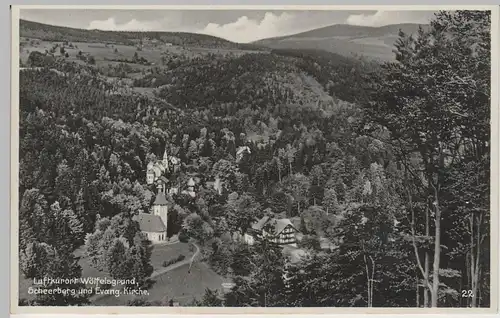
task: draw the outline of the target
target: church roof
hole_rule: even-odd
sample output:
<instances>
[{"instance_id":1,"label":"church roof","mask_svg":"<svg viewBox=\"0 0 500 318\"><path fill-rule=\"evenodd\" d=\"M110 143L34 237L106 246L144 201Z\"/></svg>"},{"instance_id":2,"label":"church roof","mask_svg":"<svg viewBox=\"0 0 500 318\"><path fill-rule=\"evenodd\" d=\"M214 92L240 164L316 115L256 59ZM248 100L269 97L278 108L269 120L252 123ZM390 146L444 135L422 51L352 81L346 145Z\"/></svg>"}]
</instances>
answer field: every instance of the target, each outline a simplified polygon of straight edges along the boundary
<instances>
[{"instance_id":1,"label":"church roof","mask_svg":"<svg viewBox=\"0 0 500 318\"><path fill-rule=\"evenodd\" d=\"M134 216L134 220L138 222L140 227L140 230L146 232L164 232L167 230L165 225L160 217L160 216L147 213L139 213L138 215Z\"/></svg>"},{"instance_id":2,"label":"church roof","mask_svg":"<svg viewBox=\"0 0 500 318\"><path fill-rule=\"evenodd\" d=\"M152 169L157 177L161 175L161 170L156 164Z\"/></svg>"},{"instance_id":3,"label":"church roof","mask_svg":"<svg viewBox=\"0 0 500 318\"><path fill-rule=\"evenodd\" d=\"M193 178L190 178L187 184L187 185L191 187L191 186L195 186L195 180L194 182Z\"/></svg>"},{"instance_id":4,"label":"church roof","mask_svg":"<svg viewBox=\"0 0 500 318\"><path fill-rule=\"evenodd\" d=\"M165 196L162 192L158 192L158 193L153 204L156 205L167 205L168 203Z\"/></svg>"},{"instance_id":5,"label":"church roof","mask_svg":"<svg viewBox=\"0 0 500 318\"><path fill-rule=\"evenodd\" d=\"M155 163L155 167L158 167L163 173L166 169L166 167L164 165L162 161L158 161Z\"/></svg>"}]
</instances>

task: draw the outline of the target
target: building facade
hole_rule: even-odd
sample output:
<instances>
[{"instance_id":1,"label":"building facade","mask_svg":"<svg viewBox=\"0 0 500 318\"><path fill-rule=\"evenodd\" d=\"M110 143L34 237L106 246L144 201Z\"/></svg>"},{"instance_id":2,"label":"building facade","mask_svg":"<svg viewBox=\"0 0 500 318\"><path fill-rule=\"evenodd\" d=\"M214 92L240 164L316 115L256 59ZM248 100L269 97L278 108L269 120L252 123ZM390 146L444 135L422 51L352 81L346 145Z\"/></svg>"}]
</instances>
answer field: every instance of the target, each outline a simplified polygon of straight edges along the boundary
<instances>
[{"instance_id":1,"label":"building facade","mask_svg":"<svg viewBox=\"0 0 500 318\"><path fill-rule=\"evenodd\" d=\"M252 226L250 230L243 237L244 241L248 244L253 245L256 239L260 239L265 238L279 245L287 245L297 247L296 236L298 232L289 219L278 219L272 218L268 216L264 216L264 217L254 224Z\"/></svg>"},{"instance_id":2,"label":"building facade","mask_svg":"<svg viewBox=\"0 0 500 318\"><path fill-rule=\"evenodd\" d=\"M148 163L146 171L146 184L157 188L157 193L153 204L150 213L141 213L135 217L141 229L153 243L160 243L168 240L167 235L168 215L169 203L166 196L182 194L192 198L196 198L197 187L200 182L200 178L196 177L196 171L191 171L186 174L190 177L185 186L181 186L181 182L175 178L176 173L180 170L181 163L179 158L173 156L169 156L165 146L165 150L162 159ZM215 189L220 195L224 186L219 177L214 181L206 183L207 187Z\"/></svg>"},{"instance_id":3,"label":"building facade","mask_svg":"<svg viewBox=\"0 0 500 318\"><path fill-rule=\"evenodd\" d=\"M140 230L145 234L152 243L159 243L163 242L168 241L167 233L168 217L168 202L163 192L160 188L152 206L151 213L140 213L133 218L139 223Z\"/></svg>"}]
</instances>

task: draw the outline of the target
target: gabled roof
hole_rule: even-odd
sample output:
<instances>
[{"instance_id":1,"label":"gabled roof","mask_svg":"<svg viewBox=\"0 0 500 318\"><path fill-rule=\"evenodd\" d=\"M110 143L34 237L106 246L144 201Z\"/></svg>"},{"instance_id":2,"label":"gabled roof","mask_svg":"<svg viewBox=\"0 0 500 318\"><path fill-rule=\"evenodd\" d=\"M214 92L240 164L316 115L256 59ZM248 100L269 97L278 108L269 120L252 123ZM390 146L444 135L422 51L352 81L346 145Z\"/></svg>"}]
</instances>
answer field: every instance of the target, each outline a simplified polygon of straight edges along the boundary
<instances>
[{"instance_id":1,"label":"gabled roof","mask_svg":"<svg viewBox=\"0 0 500 318\"><path fill-rule=\"evenodd\" d=\"M253 224L252 227L253 229L258 230L262 230L264 226L269 220L270 217L269 216L265 216L258 221L258 222Z\"/></svg>"},{"instance_id":2,"label":"gabled roof","mask_svg":"<svg viewBox=\"0 0 500 318\"><path fill-rule=\"evenodd\" d=\"M153 171L156 176L160 176L161 174L161 170L156 164L151 170Z\"/></svg>"},{"instance_id":3,"label":"gabled roof","mask_svg":"<svg viewBox=\"0 0 500 318\"><path fill-rule=\"evenodd\" d=\"M140 230L146 232L158 232L156 233L164 232L167 230L165 225L160 217L160 216L147 213L138 213L140 214L134 216L133 219L139 223Z\"/></svg>"},{"instance_id":4,"label":"gabled roof","mask_svg":"<svg viewBox=\"0 0 500 318\"><path fill-rule=\"evenodd\" d=\"M168 201L167 201L165 196L162 192L158 192L158 193L155 200L153 204L156 205L168 205Z\"/></svg>"},{"instance_id":5,"label":"gabled roof","mask_svg":"<svg viewBox=\"0 0 500 318\"><path fill-rule=\"evenodd\" d=\"M158 167L162 172L166 170L166 168L161 160L159 160L155 163L155 167Z\"/></svg>"},{"instance_id":6,"label":"gabled roof","mask_svg":"<svg viewBox=\"0 0 500 318\"><path fill-rule=\"evenodd\" d=\"M295 229L295 228L289 219L279 219L277 220L276 221L275 230L276 234L278 234L282 232L287 226L290 226Z\"/></svg>"},{"instance_id":7,"label":"gabled roof","mask_svg":"<svg viewBox=\"0 0 500 318\"><path fill-rule=\"evenodd\" d=\"M195 180L194 182L193 178L190 178L187 184L189 186L195 186Z\"/></svg>"},{"instance_id":8,"label":"gabled roof","mask_svg":"<svg viewBox=\"0 0 500 318\"><path fill-rule=\"evenodd\" d=\"M247 146L240 146L237 150L237 155L239 155L246 151L250 152L249 153L251 152L249 147Z\"/></svg>"},{"instance_id":9,"label":"gabled roof","mask_svg":"<svg viewBox=\"0 0 500 318\"><path fill-rule=\"evenodd\" d=\"M165 176L161 176L160 175L159 180L163 181L163 183L168 184L169 182L169 181Z\"/></svg>"},{"instance_id":10,"label":"gabled roof","mask_svg":"<svg viewBox=\"0 0 500 318\"><path fill-rule=\"evenodd\" d=\"M270 218L269 216L265 216L258 221L258 222L251 226L255 230L257 230L262 231L267 224L269 224L274 227L274 231L276 235L280 234L287 226L291 226L295 229L294 225L292 223L289 219L278 219Z\"/></svg>"}]
</instances>

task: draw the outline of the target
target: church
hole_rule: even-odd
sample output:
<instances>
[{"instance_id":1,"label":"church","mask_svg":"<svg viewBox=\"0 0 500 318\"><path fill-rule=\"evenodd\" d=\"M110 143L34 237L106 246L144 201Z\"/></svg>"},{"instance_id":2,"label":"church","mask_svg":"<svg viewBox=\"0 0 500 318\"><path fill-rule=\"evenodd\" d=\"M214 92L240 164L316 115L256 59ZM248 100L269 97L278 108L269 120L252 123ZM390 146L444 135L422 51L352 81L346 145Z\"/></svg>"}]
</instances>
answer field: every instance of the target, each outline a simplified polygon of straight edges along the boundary
<instances>
[{"instance_id":1,"label":"church","mask_svg":"<svg viewBox=\"0 0 500 318\"><path fill-rule=\"evenodd\" d=\"M169 240L167 235L168 215L170 203L167 198L172 195L183 194L195 199L196 195L196 187L199 182L199 178L190 177L186 184L184 189L180 191L180 185L170 180L171 176L180 170L181 162L179 158L173 156L169 156L165 146L165 149L162 160L158 160L148 163L146 171L146 183L149 185L154 185L157 189L155 198L150 213L140 213L133 218L139 223L141 231L146 234L149 240L153 243L161 243ZM206 186L213 188L220 195L223 189L223 184L218 176L213 182L207 182Z\"/></svg>"},{"instance_id":2,"label":"church","mask_svg":"<svg viewBox=\"0 0 500 318\"><path fill-rule=\"evenodd\" d=\"M166 189L169 185L169 180L167 177L173 172L177 171L180 163L179 159L173 156L168 156L166 148L162 160L151 162L147 165L146 174L146 183L149 185L156 185L157 191L150 213L140 213L133 218L139 223L140 229L148 238L153 244L160 243L168 241L167 231L168 221L169 202L166 197L173 192L175 193L175 188Z\"/></svg>"},{"instance_id":3,"label":"church","mask_svg":"<svg viewBox=\"0 0 500 318\"><path fill-rule=\"evenodd\" d=\"M164 183L169 181L166 179L165 175L167 175L178 170L180 165L180 159L176 157L168 155L165 148L164 154L162 160L157 160L156 162L152 162L148 163L146 173L146 180L148 185L153 185L155 182L160 183Z\"/></svg>"},{"instance_id":4,"label":"church","mask_svg":"<svg viewBox=\"0 0 500 318\"><path fill-rule=\"evenodd\" d=\"M133 218L139 223L141 231L146 234L147 238L153 243L159 243L164 242L168 240L167 234L168 214L168 202L163 191L159 190L157 194L154 202L152 208L152 213L140 213Z\"/></svg>"}]
</instances>

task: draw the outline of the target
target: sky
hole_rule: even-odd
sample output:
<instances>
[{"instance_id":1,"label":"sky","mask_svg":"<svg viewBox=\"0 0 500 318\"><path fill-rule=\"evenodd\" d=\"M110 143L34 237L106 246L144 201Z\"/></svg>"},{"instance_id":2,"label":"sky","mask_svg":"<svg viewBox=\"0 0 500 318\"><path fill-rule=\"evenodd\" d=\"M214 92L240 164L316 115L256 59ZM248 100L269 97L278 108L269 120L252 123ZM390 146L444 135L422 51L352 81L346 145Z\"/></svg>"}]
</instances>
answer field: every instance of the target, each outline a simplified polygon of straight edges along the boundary
<instances>
[{"instance_id":1,"label":"sky","mask_svg":"<svg viewBox=\"0 0 500 318\"><path fill-rule=\"evenodd\" d=\"M392 24L407 23L428 23L433 16L433 11L343 11L339 10L331 11L266 11L244 10L102 10L62 9L22 9L20 15L22 19L48 24L86 29L94 29L120 31L176 31L200 33L216 36L235 42L246 43L266 38L289 35L321 27L337 24L346 24L375 27Z\"/></svg>"}]
</instances>

